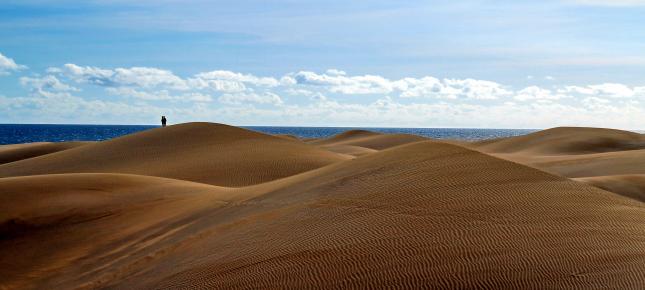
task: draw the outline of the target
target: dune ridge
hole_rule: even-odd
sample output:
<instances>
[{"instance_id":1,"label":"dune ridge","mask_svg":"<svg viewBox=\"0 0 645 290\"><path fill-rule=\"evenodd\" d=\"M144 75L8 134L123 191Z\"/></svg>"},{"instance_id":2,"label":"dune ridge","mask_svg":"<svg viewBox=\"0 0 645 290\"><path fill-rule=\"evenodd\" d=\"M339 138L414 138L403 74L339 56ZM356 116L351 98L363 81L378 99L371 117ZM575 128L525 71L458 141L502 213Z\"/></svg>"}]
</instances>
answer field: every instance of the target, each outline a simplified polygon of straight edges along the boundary
<instances>
[{"instance_id":1,"label":"dune ridge","mask_svg":"<svg viewBox=\"0 0 645 290\"><path fill-rule=\"evenodd\" d=\"M217 149L229 148L220 144L232 142L245 158L232 173L239 174L264 161L265 155L247 151L246 142L273 144L334 157L332 162L278 178L231 187L160 177L117 173L64 173L0 178L0 284L9 289L127 289L206 288L246 289L289 288L549 288L644 288L645 280L645 205L632 196L623 196L591 186L595 180L578 181L480 152L481 143L461 146L443 142L365 132L349 132L309 145L217 124L220 143L210 141L211 135L193 126L173 126L165 128L191 142L202 141ZM124 144L148 144L160 132L155 130L102 143L95 153L121 149ZM85 146L9 164L14 173L31 168L36 160L89 147ZM327 146L361 152L354 159L328 151ZM219 158L223 153L196 148L202 159ZM129 166L150 157L144 154L132 155ZM178 167L195 161L186 157L169 164ZM281 172L294 163L283 162L271 169ZM172 150L159 150L155 157L165 160ZM641 177L619 177L638 183ZM357 140L376 148L358 146ZM228 140L224 132L234 135Z\"/></svg>"}]
</instances>

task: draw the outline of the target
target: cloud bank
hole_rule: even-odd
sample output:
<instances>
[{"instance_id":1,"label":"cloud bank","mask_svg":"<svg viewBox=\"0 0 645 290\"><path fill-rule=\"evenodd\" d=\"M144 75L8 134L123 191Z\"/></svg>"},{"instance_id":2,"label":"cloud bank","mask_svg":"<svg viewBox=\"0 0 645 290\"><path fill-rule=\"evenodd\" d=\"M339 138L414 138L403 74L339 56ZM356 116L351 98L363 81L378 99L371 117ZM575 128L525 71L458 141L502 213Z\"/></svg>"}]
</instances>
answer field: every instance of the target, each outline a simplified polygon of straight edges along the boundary
<instances>
[{"instance_id":1,"label":"cloud bank","mask_svg":"<svg viewBox=\"0 0 645 290\"><path fill-rule=\"evenodd\" d=\"M523 128L541 128L559 126L596 126L635 129L645 128L645 86L632 86L616 83L514 87L488 80L439 78L429 76L392 79L376 74L356 75L334 68L322 72L298 71L277 76L259 76L246 73L222 70L205 71L188 76L182 76L161 68L142 67L105 68L71 64L48 68L43 73L33 72L18 79L25 94L14 96L0 96L0 122L37 123L155 123L159 115L168 115L173 122L196 121L211 121L245 125L358 126L417 127ZM24 68L14 62L3 60L3 71L16 71Z\"/></svg>"}]
</instances>

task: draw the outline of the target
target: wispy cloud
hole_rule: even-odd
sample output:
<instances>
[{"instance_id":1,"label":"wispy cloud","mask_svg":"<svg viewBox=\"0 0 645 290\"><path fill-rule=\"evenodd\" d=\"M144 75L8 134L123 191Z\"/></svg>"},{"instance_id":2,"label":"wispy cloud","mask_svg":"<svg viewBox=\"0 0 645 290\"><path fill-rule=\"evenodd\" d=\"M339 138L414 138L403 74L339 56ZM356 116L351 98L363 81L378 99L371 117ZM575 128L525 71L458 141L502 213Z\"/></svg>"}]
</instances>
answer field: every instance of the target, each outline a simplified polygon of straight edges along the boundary
<instances>
[{"instance_id":1,"label":"wispy cloud","mask_svg":"<svg viewBox=\"0 0 645 290\"><path fill-rule=\"evenodd\" d=\"M0 53L0 76L10 74L10 72L26 69L27 69L27 66L23 65L17 64L13 59L3 55L4 54Z\"/></svg>"}]
</instances>

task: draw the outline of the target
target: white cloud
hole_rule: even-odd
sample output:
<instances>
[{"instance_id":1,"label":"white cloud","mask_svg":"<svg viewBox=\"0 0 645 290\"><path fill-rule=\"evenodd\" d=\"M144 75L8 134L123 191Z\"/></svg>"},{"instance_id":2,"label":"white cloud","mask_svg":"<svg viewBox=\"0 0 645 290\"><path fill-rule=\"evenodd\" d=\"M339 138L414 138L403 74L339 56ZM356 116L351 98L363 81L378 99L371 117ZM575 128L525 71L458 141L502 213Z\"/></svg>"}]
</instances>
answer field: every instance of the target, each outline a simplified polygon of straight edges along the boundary
<instances>
[{"instance_id":1,"label":"white cloud","mask_svg":"<svg viewBox=\"0 0 645 290\"><path fill-rule=\"evenodd\" d=\"M151 91L153 92L135 90L135 89L123 87L118 88L108 88L105 90L114 95L130 97L142 100L155 101L162 101L164 100L176 102L212 102L213 98L209 95L204 94L196 92L190 93L185 93L178 95L173 95L167 90Z\"/></svg>"},{"instance_id":2,"label":"white cloud","mask_svg":"<svg viewBox=\"0 0 645 290\"><path fill-rule=\"evenodd\" d=\"M3 55L4 54L0 53L0 75L6 75L10 73L12 71L16 71L24 69L28 68L27 67L23 65L18 64L12 59Z\"/></svg>"},{"instance_id":3,"label":"white cloud","mask_svg":"<svg viewBox=\"0 0 645 290\"><path fill-rule=\"evenodd\" d=\"M195 75L195 79L207 82L212 81L216 81L233 82L250 84L256 86L276 87L281 83L277 79L269 77L258 77L253 75L237 73L235 72L220 70L215 70L217 71L206 72Z\"/></svg>"},{"instance_id":4,"label":"white cloud","mask_svg":"<svg viewBox=\"0 0 645 290\"><path fill-rule=\"evenodd\" d=\"M60 81L59 79L52 75L48 75L43 77L21 77L20 80L21 85L25 86L37 91L52 91L56 92L71 91L79 91L79 89L66 84Z\"/></svg>"},{"instance_id":5,"label":"white cloud","mask_svg":"<svg viewBox=\"0 0 645 290\"><path fill-rule=\"evenodd\" d=\"M425 77L420 79L408 78L396 82L397 89L401 91L401 97L405 98L416 97L427 97L441 99L464 99L487 100L492 100L511 95L510 91L500 84L493 82L481 80L467 79L460 80L458 79L449 79L441 80L431 77Z\"/></svg>"},{"instance_id":6,"label":"white cloud","mask_svg":"<svg viewBox=\"0 0 645 290\"><path fill-rule=\"evenodd\" d=\"M348 74L344 71L336 69L328 69L326 72L326 74L333 76L344 76Z\"/></svg>"},{"instance_id":7,"label":"white cloud","mask_svg":"<svg viewBox=\"0 0 645 290\"><path fill-rule=\"evenodd\" d=\"M560 92L567 93L575 93L588 96L594 96L614 98L627 98L634 97L636 94L635 90L627 86L622 84L612 83L606 83L602 84L583 86L566 86L560 90Z\"/></svg>"},{"instance_id":8,"label":"white cloud","mask_svg":"<svg viewBox=\"0 0 645 290\"><path fill-rule=\"evenodd\" d=\"M276 105L280 105L284 103L281 97L276 94L269 92L261 94L251 93L229 94L225 94L219 97L219 101L224 104L237 105L247 103L269 104Z\"/></svg>"},{"instance_id":9,"label":"white cloud","mask_svg":"<svg viewBox=\"0 0 645 290\"><path fill-rule=\"evenodd\" d=\"M87 66L84 67L73 64L66 64L61 68L49 68L47 71L51 73L59 73L79 83L87 83L107 87L115 87L128 86L148 88L155 87L166 87L179 90L189 89L186 81L175 75L171 71L155 68L143 67L121 68L117 68L113 70Z\"/></svg>"},{"instance_id":10,"label":"white cloud","mask_svg":"<svg viewBox=\"0 0 645 290\"><path fill-rule=\"evenodd\" d=\"M551 100L558 100L563 98L567 98L568 96L558 93L554 93L550 90L541 88L536 86L530 86L519 91L515 94L514 99L520 101Z\"/></svg>"},{"instance_id":11,"label":"white cloud","mask_svg":"<svg viewBox=\"0 0 645 290\"><path fill-rule=\"evenodd\" d=\"M387 94L393 90L392 83L388 80L380 76L370 75L348 77L348 76L336 74L332 75L324 74L319 74L308 71L302 71L286 77L290 80L286 82L291 82L291 79L295 80L295 84L307 86L318 86L325 87L331 92L347 94Z\"/></svg>"},{"instance_id":12,"label":"white cloud","mask_svg":"<svg viewBox=\"0 0 645 290\"><path fill-rule=\"evenodd\" d=\"M552 85L548 87L532 86L519 89L492 81L469 79L439 79L431 76L391 80L379 75L352 76L337 70L320 73L303 71L274 77L261 77L236 72L216 70L183 78L170 71L154 68L129 68L109 69L69 64L62 67L48 69L52 75L24 77L19 80L30 92L28 97L0 98L0 104L38 117L38 110L45 119L48 114L56 114L51 108L59 110L72 121L78 122L74 114L87 117L102 116L99 120L115 120L120 123L151 118L153 113L176 114L176 121L213 120L211 116L218 116L217 121L239 124L285 124L338 126L467 127L513 127L536 128L564 125L603 126L626 128L638 128L645 123L645 111L640 102L645 100L645 86L635 87L614 83L568 86ZM7 108L0 108L0 113L18 118L18 113L7 113ZM107 94L96 94L92 88L104 89ZM145 107L150 107L152 112L142 113ZM122 109L127 119L119 118ZM93 113L79 112L88 109ZM73 81L78 87L70 86Z\"/></svg>"}]
</instances>

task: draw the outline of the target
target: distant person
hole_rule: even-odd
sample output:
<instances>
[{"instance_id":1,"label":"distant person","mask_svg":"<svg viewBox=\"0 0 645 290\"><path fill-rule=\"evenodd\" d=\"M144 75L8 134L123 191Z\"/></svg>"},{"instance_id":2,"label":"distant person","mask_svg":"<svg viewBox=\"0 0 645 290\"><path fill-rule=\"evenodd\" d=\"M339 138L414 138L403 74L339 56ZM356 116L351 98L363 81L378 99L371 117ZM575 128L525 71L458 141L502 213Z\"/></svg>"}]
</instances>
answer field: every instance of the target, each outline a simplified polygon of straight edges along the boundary
<instances>
[{"instance_id":1,"label":"distant person","mask_svg":"<svg viewBox=\"0 0 645 290\"><path fill-rule=\"evenodd\" d=\"M164 116L162 116L161 119L162 127L166 127L167 121L166 117Z\"/></svg>"}]
</instances>

